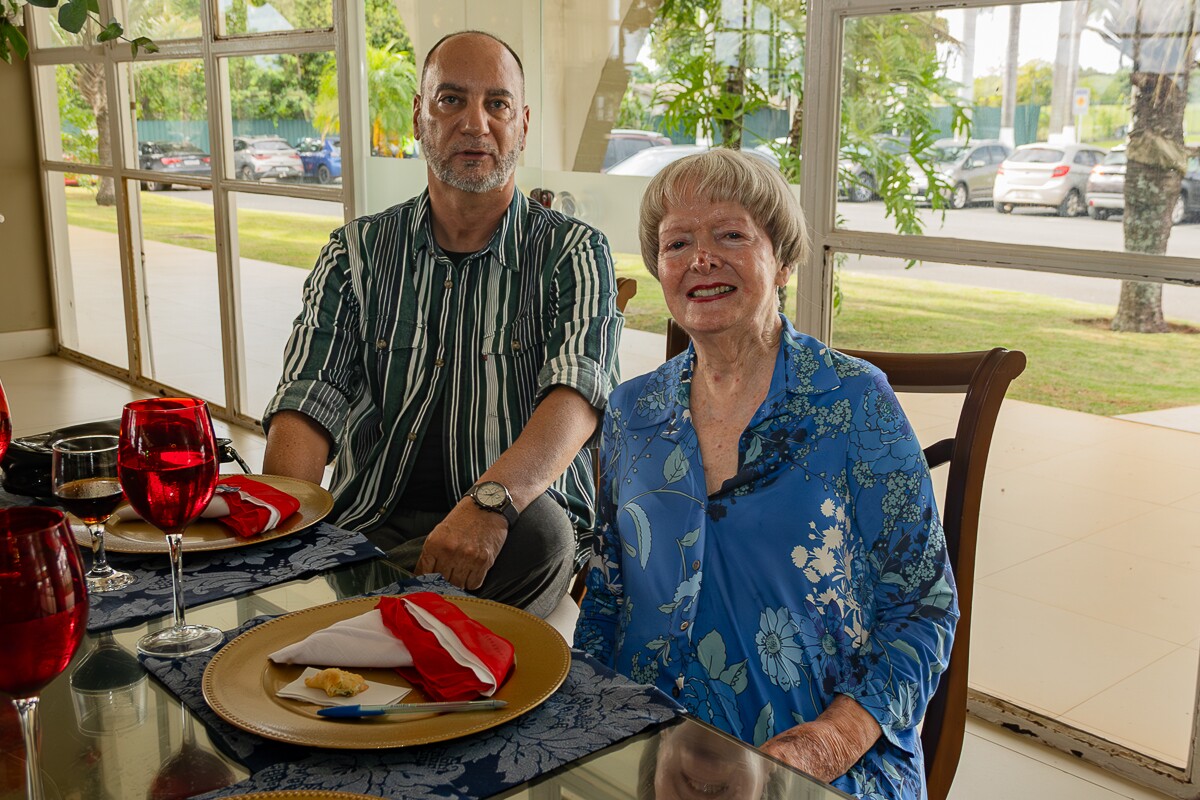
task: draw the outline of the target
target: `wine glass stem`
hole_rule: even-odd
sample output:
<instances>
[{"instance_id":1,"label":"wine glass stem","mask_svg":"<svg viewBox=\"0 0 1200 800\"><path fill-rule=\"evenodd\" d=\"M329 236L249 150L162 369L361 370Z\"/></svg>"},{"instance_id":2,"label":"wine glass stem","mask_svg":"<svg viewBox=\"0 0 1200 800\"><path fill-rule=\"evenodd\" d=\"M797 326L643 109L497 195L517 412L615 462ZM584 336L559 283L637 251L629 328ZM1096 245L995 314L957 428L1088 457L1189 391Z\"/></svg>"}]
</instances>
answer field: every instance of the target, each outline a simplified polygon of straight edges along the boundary
<instances>
[{"instance_id":1,"label":"wine glass stem","mask_svg":"<svg viewBox=\"0 0 1200 800\"><path fill-rule=\"evenodd\" d=\"M25 747L26 786L29 800L43 800L44 793L41 775L38 742L38 722L37 709L39 700L37 696L25 698L14 698L14 704L18 713Z\"/></svg>"},{"instance_id":2,"label":"wine glass stem","mask_svg":"<svg viewBox=\"0 0 1200 800\"><path fill-rule=\"evenodd\" d=\"M107 563L104 536L104 523L87 526L91 537L93 555L92 564L89 574L107 574L112 570Z\"/></svg>"},{"instance_id":3,"label":"wine glass stem","mask_svg":"<svg viewBox=\"0 0 1200 800\"><path fill-rule=\"evenodd\" d=\"M178 629L185 625L182 562L182 533L167 533L166 537L169 545L172 577L173 597L173 626Z\"/></svg>"}]
</instances>

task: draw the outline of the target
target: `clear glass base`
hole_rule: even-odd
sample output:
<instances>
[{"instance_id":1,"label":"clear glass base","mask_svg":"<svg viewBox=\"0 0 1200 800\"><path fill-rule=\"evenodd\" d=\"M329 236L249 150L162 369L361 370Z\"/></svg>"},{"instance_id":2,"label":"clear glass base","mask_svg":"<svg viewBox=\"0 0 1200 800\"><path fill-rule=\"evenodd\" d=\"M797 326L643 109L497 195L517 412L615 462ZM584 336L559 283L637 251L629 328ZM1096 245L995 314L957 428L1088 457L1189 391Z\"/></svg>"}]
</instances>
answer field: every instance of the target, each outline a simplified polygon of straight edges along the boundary
<instances>
[{"instance_id":1,"label":"clear glass base","mask_svg":"<svg viewBox=\"0 0 1200 800\"><path fill-rule=\"evenodd\" d=\"M88 591L93 593L112 592L128 586L135 581L135 576L109 567L105 569L91 569L85 576Z\"/></svg>"},{"instance_id":2,"label":"clear glass base","mask_svg":"<svg viewBox=\"0 0 1200 800\"><path fill-rule=\"evenodd\" d=\"M160 658L180 658L208 651L218 647L225 641L222 632L214 626L187 624L182 626L168 628L142 637L136 644L139 653Z\"/></svg>"}]
</instances>

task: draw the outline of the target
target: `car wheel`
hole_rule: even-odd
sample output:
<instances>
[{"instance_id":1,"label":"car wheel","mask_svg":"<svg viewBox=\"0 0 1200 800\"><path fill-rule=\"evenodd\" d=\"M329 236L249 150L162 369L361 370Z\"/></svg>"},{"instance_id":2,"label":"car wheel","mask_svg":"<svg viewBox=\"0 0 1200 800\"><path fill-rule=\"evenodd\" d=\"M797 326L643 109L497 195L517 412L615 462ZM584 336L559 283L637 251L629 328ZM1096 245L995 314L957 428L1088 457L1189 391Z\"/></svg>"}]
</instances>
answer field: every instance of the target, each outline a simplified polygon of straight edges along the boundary
<instances>
[{"instance_id":1,"label":"car wheel","mask_svg":"<svg viewBox=\"0 0 1200 800\"><path fill-rule=\"evenodd\" d=\"M1057 212L1060 217L1072 217L1079 216L1083 211L1084 206L1077 190L1071 190L1058 207Z\"/></svg>"},{"instance_id":2,"label":"car wheel","mask_svg":"<svg viewBox=\"0 0 1200 800\"><path fill-rule=\"evenodd\" d=\"M1184 221L1186 214L1186 196L1182 193L1177 199L1172 209L1171 216L1171 225L1177 225Z\"/></svg>"},{"instance_id":3,"label":"car wheel","mask_svg":"<svg viewBox=\"0 0 1200 800\"><path fill-rule=\"evenodd\" d=\"M874 197L874 180L868 173L863 173L857 176L857 180L849 189L848 198L851 202L860 203L866 202L870 200Z\"/></svg>"},{"instance_id":4,"label":"car wheel","mask_svg":"<svg viewBox=\"0 0 1200 800\"><path fill-rule=\"evenodd\" d=\"M253 168L249 165L244 165L239 172L239 179L246 181L251 181L255 180L255 174Z\"/></svg>"},{"instance_id":5,"label":"car wheel","mask_svg":"<svg viewBox=\"0 0 1200 800\"><path fill-rule=\"evenodd\" d=\"M1089 207L1088 212L1089 216L1099 221L1104 221L1110 216L1111 210L1093 207Z\"/></svg>"},{"instance_id":6,"label":"car wheel","mask_svg":"<svg viewBox=\"0 0 1200 800\"><path fill-rule=\"evenodd\" d=\"M958 210L965 208L969 200L969 193L968 188L965 183L959 182L954 188L950 196L950 208Z\"/></svg>"},{"instance_id":7,"label":"car wheel","mask_svg":"<svg viewBox=\"0 0 1200 800\"><path fill-rule=\"evenodd\" d=\"M1012 213L1013 209L1013 205L1008 203L994 203L994 207L997 212L1003 214L1008 214Z\"/></svg>"},{"instance_id":8,"label":"car wheel","mask_svg":"<svg viewBox=\"0 0 1200 800\"><path fill-rule=\"evenodd\" d=\"M332 177L329 168L323 164L318 167L316 175L317 179L320 184L328 184L332 181Z\"/></svg>"}]
</instances>

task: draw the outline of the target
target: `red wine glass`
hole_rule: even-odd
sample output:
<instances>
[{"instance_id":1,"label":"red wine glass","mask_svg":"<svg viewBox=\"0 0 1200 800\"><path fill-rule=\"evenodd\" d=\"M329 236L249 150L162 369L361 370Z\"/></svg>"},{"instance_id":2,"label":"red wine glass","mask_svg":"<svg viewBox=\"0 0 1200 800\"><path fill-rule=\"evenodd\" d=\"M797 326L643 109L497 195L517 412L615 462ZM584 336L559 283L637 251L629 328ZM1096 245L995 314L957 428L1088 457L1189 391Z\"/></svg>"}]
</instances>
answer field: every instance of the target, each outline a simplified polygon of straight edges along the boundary
<instances>
[{"instance_id":1,"label":"red wine glass","mask_svg":"<svg viewBox=\"0 0 1200 800\"><path fill-rule=\"evenodd\" d=\"M0 459L2 459L11 440L12 429L9 408L2 384L0 384Z\"/></svg>"},{"instance_id":2,"label":"red wine glass","mask_svg":"<svg viewBox=\"0 0 1200 800\"><path fill-rule=\"evenodd\" d=\"M20 720L25 747L26 785L30 800L43 800L43 789L38 748L38 693L66 668L84 636L88 609L86 586L79 556L64 515L56 509L33 507L0 508L0 638L6 653L0 676L0 690L12 698Z\"/></svg>"},{"instance_id":3,"label":"red wine glass","mask_svg":"<svg viewBox=\"0 0 1200 800\"><path fill-rule=\"evenodd\" d=\"M91 537L93 558L91 567L85 575L89 592L109 592L121 589L134 581L134 575L113 568L105 559L104 526L123 499L117 472L118 437L109 435L71 437L54 442L52 449L52 487L55 496L67 511L79 519L87 528Z\"/></svg>"},{"instance_id":4,"label":"red wine glass","mask_svg":"<svg viewBox=\"0 0 1200 800\"><path fill-rule=\"evenodd\" d=\"M223 639L221 631L211 626L185 623L182 572L182 533L200 515L214 494L218 478L218 459L211 419L205 401L189 398L155 398L128 403L123 409L118 462L120 484L130 505L143 519L166 535L170 553L174 605L173 626L142 637L136 645L142 654L165 658L177 658L211 650L220 645Z\"/></svg>"}]
</instances>

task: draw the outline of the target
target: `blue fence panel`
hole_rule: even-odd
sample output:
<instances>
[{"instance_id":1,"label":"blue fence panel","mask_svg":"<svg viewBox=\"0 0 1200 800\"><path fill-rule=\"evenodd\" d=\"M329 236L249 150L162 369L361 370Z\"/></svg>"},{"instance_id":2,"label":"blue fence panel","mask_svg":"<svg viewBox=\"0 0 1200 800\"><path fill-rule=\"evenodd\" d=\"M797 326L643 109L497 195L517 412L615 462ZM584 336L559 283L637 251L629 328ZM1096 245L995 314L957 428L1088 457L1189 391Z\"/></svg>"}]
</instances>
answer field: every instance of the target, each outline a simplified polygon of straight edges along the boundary
<instances>
[{"instance_id":1,"label":"blue fence panel","mask_svg":"<svg viewBox=\"0 0 1200 800\"><path fill-rule=\"evenodd\" d=\"M180 142L189 141L205 149L209 148L208 121L176 120L138 120L137 125L138 141L159 141ZM304 138L320 138L320 132L306 120L283 120L255 119L255 120L233 120L233 134L239 136L278 136L293 144Z\"/></svg>"},{"instance_id":2,"label":"blue fence panel","mask_svg":"<svg viewBox=\"0 0 1200 800\"><path fill-rule=\"evenodd\" d=\"M1014 137L1016 146L1037 141L1037 129L1041 106L1037 104L1021 104L1015 109L1014 120ZM975 106L972 111L971 135L973 139L999 139L1001 108L992 106ZM932 110L931 123L940 136L949 138L952 134L951 125L952 114L948 107L937 107Z\"/></svg>"}]
</instances>

